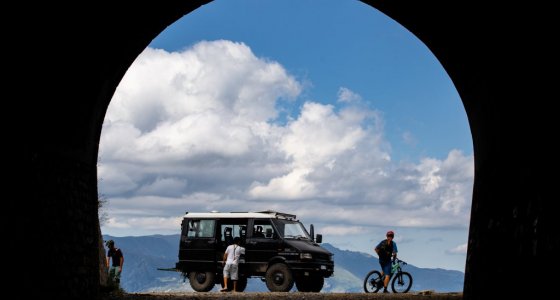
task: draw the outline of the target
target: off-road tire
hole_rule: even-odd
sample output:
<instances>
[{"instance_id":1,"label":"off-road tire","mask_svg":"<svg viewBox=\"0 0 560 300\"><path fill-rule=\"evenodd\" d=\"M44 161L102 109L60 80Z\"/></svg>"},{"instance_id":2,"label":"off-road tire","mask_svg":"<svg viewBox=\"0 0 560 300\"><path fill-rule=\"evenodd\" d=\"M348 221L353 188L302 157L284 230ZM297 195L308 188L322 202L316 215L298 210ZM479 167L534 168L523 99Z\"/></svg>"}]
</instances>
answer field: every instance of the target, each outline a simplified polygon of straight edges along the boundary
<instances>
[{"instance_id":1,"label":"off-road tire","mask_svg":"<svg viewBox=\"0 0 560 300\"><path fill-rule=\"evenodd\" d=\"M189 273L189 281L191 286L195 291L200 292L206 292L211 291L215 284L215 274L212 272L202 272L194 271Z\"/></svg>"},{"instance_id":2,"label":"off-road tire","mask_svg":"<svg viewBox=\"0 0 560 300\"><path fill-rule=\"evenodd\" d=\"M289 292L292 288L294 284L294 279L291 271L288 266L282 263L278 263L269 267L267 271L265 276L267 288L272 292Z\"/></svg>"},{"instance_id":3,"label":"off-road tire","mask_svg":"<svg viewBox=\"0 0 560 300\"><path fill-rule=\"evenodd\" d=\"M379 286L379 285L375 283L381 280L382 280L382 276L380 272L376 270L373 270L367 274L364 280L363 287L365 292L368 293L376 293L382 286L383 285Z\"/></svg>"},{"instance_id":4,"label":"off-road tire","mask_svg":"<svg viewBox=\"0 0 560 300\"><path fill-rule=\"evenodd\" d=\"M407 293L410 289L412 286L413 280L411 274L407 272L401 272L400 276L402 276L402 284L399 284L399 277L398 279L399 274L393 274L394 278L392 279L391 286L393 293Z\"/></svg>"}]
</instances>

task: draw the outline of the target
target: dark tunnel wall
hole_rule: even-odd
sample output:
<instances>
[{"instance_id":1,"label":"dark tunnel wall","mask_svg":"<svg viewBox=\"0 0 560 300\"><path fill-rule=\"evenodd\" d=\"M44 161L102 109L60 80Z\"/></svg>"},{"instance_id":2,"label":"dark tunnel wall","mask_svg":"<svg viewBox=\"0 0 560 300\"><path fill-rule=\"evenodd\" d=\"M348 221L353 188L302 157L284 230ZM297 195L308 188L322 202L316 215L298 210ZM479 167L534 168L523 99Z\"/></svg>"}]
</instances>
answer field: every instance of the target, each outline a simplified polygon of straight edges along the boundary
<instances>
[{"instance_id":1,"label":"dark tunnel wall","mask_svg":"<svg viewBox=\"0 0 560 300\"><path fill-rule=\"evenodd\" d=\"M42 296L62 298L95 299L99 297L97 194L97 151L104 114L118 83L132 62L154 37L179 18L208 1L151 1L136 3L84 1L79 4L17 4L9 11L16 18L3 26L9 79L6 85L9 105L5 112L10 117L8 143L16 159L9 159L9 212L5 222L10 243L4 243L15 259L8 258L9 286ZM541 7L479 4L472 1L365 1L396 20L417 36L433 51L456 85L468 115L473 137L475 157L475 178L464 291L465 300L530 294L531 288L519 289L520 274L535 269L534 265L548 259L556 268L558 264L553 258L560 248L551 195L553 176L546 175L553 159L551 141L555 135L550 97L553 82L541 71L550 68L556 57L550 37L557 34L547 13L554 10ZM525 286L538 285L540 276L524 277Z\"/></svg>"}]
</instances>

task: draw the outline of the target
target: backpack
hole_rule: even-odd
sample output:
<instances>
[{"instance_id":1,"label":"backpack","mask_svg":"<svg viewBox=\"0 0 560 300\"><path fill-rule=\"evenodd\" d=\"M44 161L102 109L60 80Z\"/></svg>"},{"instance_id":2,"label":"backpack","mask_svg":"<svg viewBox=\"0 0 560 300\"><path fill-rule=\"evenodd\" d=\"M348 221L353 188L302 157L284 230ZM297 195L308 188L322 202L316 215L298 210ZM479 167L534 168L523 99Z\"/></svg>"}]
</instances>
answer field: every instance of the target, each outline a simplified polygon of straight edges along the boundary
<instances>
[{"instance_id":1,"label":"backpack","mask_svg":"<svg viewBox=\"0 0 560 300\"><path fill-rule=\"evenodd\" d=\"M378 254L380 260L391 260L391 259L393 252L393 246L388 244L388 242L387 240L383 240L378 248L379 250Z\"/></svg>"}]
</instances>

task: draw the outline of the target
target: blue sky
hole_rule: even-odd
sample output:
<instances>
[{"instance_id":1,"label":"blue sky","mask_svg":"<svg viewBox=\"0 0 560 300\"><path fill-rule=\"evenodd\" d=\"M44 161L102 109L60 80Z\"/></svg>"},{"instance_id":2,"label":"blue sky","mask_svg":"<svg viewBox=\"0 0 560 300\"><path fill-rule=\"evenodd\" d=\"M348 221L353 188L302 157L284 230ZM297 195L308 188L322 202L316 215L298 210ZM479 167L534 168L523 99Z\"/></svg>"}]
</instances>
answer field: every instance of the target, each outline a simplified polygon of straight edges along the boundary
<instances>
[{"instance_id":1,"label":"blue sky","mask_svg":"<svg viewBox=\"0 0 560 300\"><path fill-rule=\"evenodd\" d=\"M395 21L359 1L292 1L218 0L204 6L179 20L162 32L138 58L119 85L107 112L100 145L99 166L100 192L109 199L105 209L109 218L102 228L104 234L119 235L169 234L178 233L181 215L186 211L250 211L272 209L294 213L306 224L315 223L316 231L324 234L324 241L341 248L372 253L372 249L388 229L395 230L401 258L419 267L437 267L464 271L473 177L472 141L465 112L458 94L446 72L426 46Z\"/></svg>"}]
</instances>

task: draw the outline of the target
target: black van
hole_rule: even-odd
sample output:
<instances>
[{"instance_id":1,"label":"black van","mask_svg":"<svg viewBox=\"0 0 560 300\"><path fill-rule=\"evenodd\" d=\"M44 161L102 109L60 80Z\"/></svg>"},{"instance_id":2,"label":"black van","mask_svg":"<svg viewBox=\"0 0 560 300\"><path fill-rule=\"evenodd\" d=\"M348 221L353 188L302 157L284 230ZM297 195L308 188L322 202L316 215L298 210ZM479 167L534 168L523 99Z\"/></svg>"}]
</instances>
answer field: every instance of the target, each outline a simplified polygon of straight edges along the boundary
<instances>
[{"instance_id":1,"label":"black van","mask_svg":"<svg viewBox=\"0 0 560 300\"><path fill-rule=\"evenodd\" d=\"M298 290L304 292L318 292L323 288L324 278L332 276L334 268L333 254L320 246L322 237L319 233L314 237L312 224L309 231L297 220L295 215L270 211L263 212L199 213L187 213L183 219L179 251L179 260L176 264L176 270L181 272L184 277L189 279L190 285L195 291L204 292L210 291L216 283L223 286L222 263L224 251L232 242L234 237L240 237L242 246L246 249L244 258L239 265L239 278L236 290L243 291L246 287L248 277L259 277L265 282L269 290L275 292L289 292L295 283ZM233 286L228 283L228 288Z\"/></svg>"}]
</instances>

